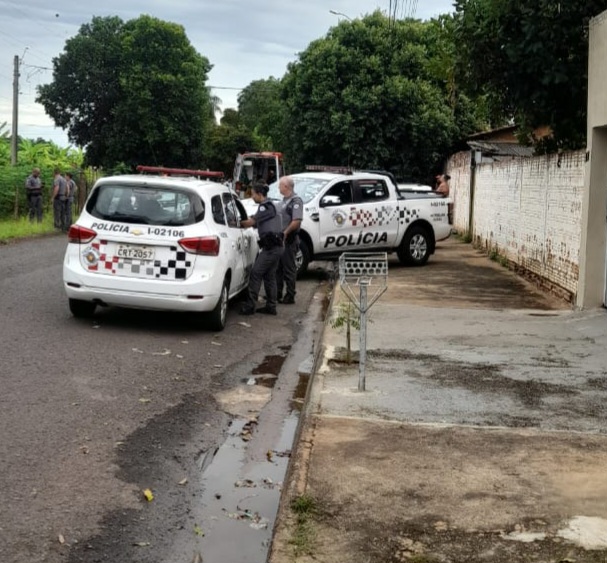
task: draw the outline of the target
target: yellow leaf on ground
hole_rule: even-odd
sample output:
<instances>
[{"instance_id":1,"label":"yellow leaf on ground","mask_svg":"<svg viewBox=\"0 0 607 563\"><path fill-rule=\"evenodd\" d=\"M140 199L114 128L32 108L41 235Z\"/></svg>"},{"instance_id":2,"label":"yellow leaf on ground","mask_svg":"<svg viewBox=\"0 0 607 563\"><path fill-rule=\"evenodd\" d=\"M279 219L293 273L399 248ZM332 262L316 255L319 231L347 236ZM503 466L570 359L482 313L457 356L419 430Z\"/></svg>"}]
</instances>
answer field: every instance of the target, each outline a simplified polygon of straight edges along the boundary
<instances>
[{"instance_id":1,"label":"yellow leaf on ground","mask_svg":"<svg viewBox=\"0 0 607 563\"><path fill-rule=\"evenodd\" d=\"M148 502L151 502L154 498L152 491L150 489L146 489L142 491L144 496Z\"/></svg>"}]
</instances>

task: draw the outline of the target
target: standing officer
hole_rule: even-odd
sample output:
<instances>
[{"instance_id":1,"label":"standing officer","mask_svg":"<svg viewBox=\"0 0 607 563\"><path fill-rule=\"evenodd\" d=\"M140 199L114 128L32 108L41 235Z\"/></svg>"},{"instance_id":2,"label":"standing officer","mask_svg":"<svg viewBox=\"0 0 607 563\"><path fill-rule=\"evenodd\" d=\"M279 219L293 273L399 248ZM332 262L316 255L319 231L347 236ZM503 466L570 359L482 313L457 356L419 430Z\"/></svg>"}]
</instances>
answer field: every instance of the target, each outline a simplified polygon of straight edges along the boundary
<instances>
[{"instance_id":1,"label":"standing officer","mask_svg":"<svg viewBox=\"0 0 607 563\"><path fill-rule=\"evenodd\" d=\"M33 168L32 173L26 180L25 184L29 213L29 220L33 222L35 217L39 224L42 220L42 183L40 177L40 168Z\"/></svg>"},{"instance_id":2,"label":"standing officer","mask_svg":"<svg viewBox=\"0 0 607 563\"><path fill-rule=\"evenodd\" d=\"M279 190L283 197L280 207L283 224L283 231L285 239L285 249L280 261L277 271L278 302L284 304L294 304L296 291L296 256L299 246L299 239L298 235L303 217L303 201L294 192L294 182L291 176L283 176L279 182ZM283 286L287 288L283 298Z\"/></svg>"},{"instance_id":3,"label":"standing officer","mask_svg":"<svg viewBox=\"0 0 607 563\"><path fill-rule=\"evenodd\" d=\"M250 218L241 221L241 226L246 228L254 226L258 229L260 252L257 257L250 274L247 300L240 311L240 315L251 315L256 312L271 315L276 315L277 290L276 279L276 271L284 248L283 244L282 221L281 216L273 202L267 198L269 187L263 183L255 183L252 188L252 197L259 205L257 213ZM263 280L266 297L266 303L264 307L256 309L257 300Z\"/></svg>"},{"instance_id":4,"label":"standing officer","mask_svg":"<svg viewBox=\"0 0 607 563\"><path fill-rule=\"evenodd\" d=\"M69 228L67 217L67 212L69 200L69 189L66 179L60 174L60 169L56 168L54 171L54 177L52 197L54 214L54 228L67 232Z\"/></svg>"},{"instance_id":5,"label":"standing officer","mask_svg":"<svg viewBox=\"0 0 607 563\"><path fill-rule=\"evenodd\" d=\"M73 206L76 194L77 194L77 185L73 179L73 175L71 172L67 172L65 176L66 179L68 196L66 214L67 225L68 229L72 225L73 219Z\"/></svg>"}]
</instances>

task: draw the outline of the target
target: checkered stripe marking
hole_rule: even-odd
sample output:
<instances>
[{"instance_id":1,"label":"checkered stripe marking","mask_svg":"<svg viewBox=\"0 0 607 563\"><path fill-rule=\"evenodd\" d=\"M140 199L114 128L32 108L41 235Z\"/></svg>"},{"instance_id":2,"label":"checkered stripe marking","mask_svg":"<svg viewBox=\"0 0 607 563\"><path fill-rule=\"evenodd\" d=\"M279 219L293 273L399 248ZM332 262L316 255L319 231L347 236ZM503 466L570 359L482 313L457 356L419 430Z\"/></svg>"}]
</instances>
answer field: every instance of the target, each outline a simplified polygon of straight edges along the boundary
<instances>
[{"instance_id":1,"label":"checkered stripe marking","mask_svg":"<svg viewBox=\"0 0 607 563\"><path fill-rule=\"evenodd\" d=\"M176 280L187 279L193 267L193 263L186 252L173 246L168 248L168 259L147 260L117 257L108 253L108 241L101 240L90 245L99 253L99 259L96 265L86 267L90 271L98 271L103 273L131 277Z\"/></svg>"},{"instance_id":2,"label":"checkered stripe marking","mask_svg":"<svg viewBox=\"0 0 607 563\"><path fill-rule=\"evenodd\" d=\"M391 220L395 212L394 208L385 205L370 209L366 209L362 210L355 207L351 207L349 216L350 222L352 226L370 227L387 225Z\"/></svg>"},{"instance_id":3,"label":"checkered stripe marking","mask_svg":"<svg viewBox=\"0 0 607 563\"><path fill-rule=\"evenodd\" d=\"M419 209L400 208L398 212L399 214L399 221L400 225L408 224L415 220L419 218Z\"/></svg>"}]
</instances>

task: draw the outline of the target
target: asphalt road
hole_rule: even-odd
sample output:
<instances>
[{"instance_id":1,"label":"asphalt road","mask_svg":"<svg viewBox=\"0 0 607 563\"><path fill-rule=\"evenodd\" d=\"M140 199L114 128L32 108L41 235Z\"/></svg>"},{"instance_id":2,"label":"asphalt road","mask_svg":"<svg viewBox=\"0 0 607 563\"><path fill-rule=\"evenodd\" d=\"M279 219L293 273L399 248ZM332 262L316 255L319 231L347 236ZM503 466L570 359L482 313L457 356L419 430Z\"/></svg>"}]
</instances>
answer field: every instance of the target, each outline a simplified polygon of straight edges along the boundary
<instances>
[{"instance_id":1,"label":"asphalt road","mask_svg":"<svg viewBox=\"0 0 607 563\"><path fill-rule=\"evenodd\" d=\"M157 500L156 517L141 516L142 489L156 487L190 473L200 455L219 445L231 418L214 399L217 392L238 384L242 372L259 365L268 357L287 354L301 327L301 320L324 273L318 269L298 284L298 305L281 307L278 318L237 316L235 303L230 308L226 330L218 334L198 330L187 316L111 309L99 311L94 321L78 321L70 315L61 282L61 264L66 243L63 235L13 243L0 248L0 312L0 385L0 560L4 563L60 563L90 561L126 562L166 560L169 542L155 541L153 556L138 539L138 532L157 539L181 529L191 501L186 487L172 489L171 494Z\"/></svg>"}]
</instances>

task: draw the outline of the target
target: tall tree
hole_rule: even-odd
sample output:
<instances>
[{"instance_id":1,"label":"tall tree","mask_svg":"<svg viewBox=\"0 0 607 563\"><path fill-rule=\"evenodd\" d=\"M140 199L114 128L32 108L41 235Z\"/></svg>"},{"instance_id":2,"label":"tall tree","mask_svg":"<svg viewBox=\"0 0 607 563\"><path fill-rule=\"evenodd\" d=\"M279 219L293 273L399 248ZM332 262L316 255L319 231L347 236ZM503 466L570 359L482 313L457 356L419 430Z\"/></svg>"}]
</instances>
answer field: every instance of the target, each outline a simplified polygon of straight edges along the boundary
<instances>
[{"instance_id":1,"label":"tall tree","mask_svg":"<svg viewBox=\"0 0 607 563\"><path fill-rule=\"evenodd\" d=\"M326 37L312 42L295 63L291 64L283 80L286 103L289 152L292 162L297 160L299 165L316 163L390 169L402 177L425 179L461 134L453 104L449 99L445 82L437 78L430 62L435 53L430 42L432 24L413 20L395 21L377 12L360 20L344 21L330 30Z\"/></svg>"},{"instance_id":2,"label":"tall tree","mask_svg":"<svg viewBox=\"0 0 607 563\"><path fill-rule=\"evenodd\" d=\"M39 87L37 100L59 127L67 129L70 140L80 147L85 147L87 164L112 166L118 162L130 164L151 163L172 166L199 166L202 158L205 125L212 117L211 100L205 84L211 66L206 58L197 53L186 37L183 27L147 16L124 22L118 17L94 17L91 23L83 25L77 35L66 42L64 53L53 60L53 82Z\"/></svg>"},{"instance_id":3,"label":"tall tree","mask_svg":"<svg viewBox=\"0 0 607 563\"><path fill-rule=\"evenodd\" d=\"M458 64L461 75L473 91L486 95L496 113L505 112L513 118L523 138L539 126L551 126L553 138L544 147L548 149L584 147L586 134L588 32L589 19L607 9L607 0L538 0L531 2L520 0L505 2L501 0L456 0L456 37L458 48Z\"/></svg>"},{"instance_id":4,"label":"tall tree","mask_svg":"<svg viewBox=\"0 0 607 563\"><path fill-rule=\"evenodd\" d=\"M238 108L243 124L258 135L265 138L268 150L284 150L284 129L285 105L282 99L282 85L280 80L270 76L270 79L253 81L241 91L238 97Z\"/></svg>"},{"instance_id":5,"label":"tall tree","mask_svg":"<svg viewBox=\"0 0 607 563\"><path fill-rule=\"evenodd\" d=\"M227 113L227 118L226 122L216 126L212 128L210 135L206 164L210 169L224 172L226 178L231 178L233 174L235 159L237 154L249 150L258 150L259 144L252 132L243 126L238 124L236 118L238 113L233 110L226 110L224 113L224 120Z\"/></svg>"}]
</instances>

